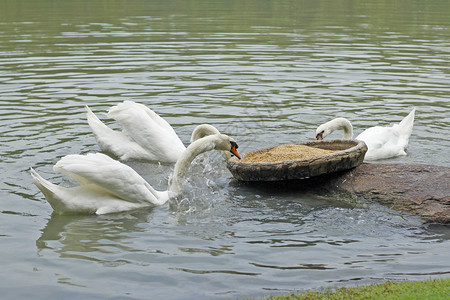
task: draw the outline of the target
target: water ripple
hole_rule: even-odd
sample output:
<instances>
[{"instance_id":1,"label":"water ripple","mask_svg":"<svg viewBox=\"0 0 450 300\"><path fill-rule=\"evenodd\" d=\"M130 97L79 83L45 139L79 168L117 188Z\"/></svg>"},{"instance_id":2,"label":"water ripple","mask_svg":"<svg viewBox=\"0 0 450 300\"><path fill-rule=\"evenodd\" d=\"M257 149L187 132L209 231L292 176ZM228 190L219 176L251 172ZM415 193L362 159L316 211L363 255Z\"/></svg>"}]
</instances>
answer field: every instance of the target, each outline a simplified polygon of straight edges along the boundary
<instances>
[{"instance_id":1,"label":"water ripple","mask_svg":"<svg viewBox=\"0 0 450 300\"><path fill-rule=\"evenodd\" d=\"M448 11L436 1L423 6L416 1L400 11L395 3L364 2L349 8L335 1L305 4L281 1L262 4L256 1L246 3L213 1L201 7L182 1L113 2L106 6L94 1L81 1L82 10L73 2L15 2L0 9L0 122L2 222L4 245L16 250L3 257L2 268L12 276L4 281L15 299L22 286L14 278L27 282L37 294L43 285L47 294L66 286L82 298L147 297L150 291L155 298L252 297L329 285L377 282L382 279L399 279L441 277L447 275L448 228L423 224L421 219L370 203L351 203L287 189L254 188L234 182L220 156L210 153L196 160L190 169L185 195L166 206L110 216L55 216L43 196L31 182L28 168L32 167L53 183L71 186L73 182L51 168L63 155L100 151L85 118L86 103L109 127L121 128L104 114L109 107L125 100L133 100L146 105L168 120L186 144L195 125L209 122L237 140L243 152L278 144L313 140L316 126L336 116L347 117L352 121L356 135L369 126L397 123L415 106L416 120L407 156L386 161L390 163L420 163L450 166L448 131L450 124ZM157 189L165 189L173 166L137 162L127 162Z\"/></svg>"}]
</instances>

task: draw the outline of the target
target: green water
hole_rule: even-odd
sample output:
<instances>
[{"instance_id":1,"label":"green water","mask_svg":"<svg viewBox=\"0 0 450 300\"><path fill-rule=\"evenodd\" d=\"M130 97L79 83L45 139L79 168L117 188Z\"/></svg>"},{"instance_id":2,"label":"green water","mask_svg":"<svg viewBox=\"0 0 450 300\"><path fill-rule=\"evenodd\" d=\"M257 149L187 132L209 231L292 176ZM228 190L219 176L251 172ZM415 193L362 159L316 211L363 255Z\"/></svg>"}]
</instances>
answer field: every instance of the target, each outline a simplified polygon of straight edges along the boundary
<instances>
[{"instance_id":1,"label":"green water","mask_svg":"<svg viewBox=\"0 0 450 300\"><path fill-rule=\"evenodd\" d=\"M369 126L396 124L416 106L416 118L407 156L381 161L385 163L416 163L449 166L450 86L450 5L448 1L51 1L20 1L0 1L0 215L0 289L5 299L33 298L46 299L110 298L143 299L185 299L238 298L287 293L300 289L369 283L390 279L417 279L449 277L450 271L447 255L450 247L448 226L425 224L418 218L369 202L353 205L339 199L295 191L256 189L235 183L219 155L212 153L191 168L185 198L162 207L108 216L54 216L43 195L31 182L30 166L52 182L68 186L74 184L51 169L63 155L100 151L85 119L84 105L89 105L110 127L119 127L104 114L109 107L127 99L147 105L171 123L183 142L188 143L192 129L200 123L210 123L237 140L241 152L278 144L313 140L318 125L336 116L346 117L352 121L356 135ZM172 166L128 161L151 185L165 189Z\"/></svg>"}]
</instances>

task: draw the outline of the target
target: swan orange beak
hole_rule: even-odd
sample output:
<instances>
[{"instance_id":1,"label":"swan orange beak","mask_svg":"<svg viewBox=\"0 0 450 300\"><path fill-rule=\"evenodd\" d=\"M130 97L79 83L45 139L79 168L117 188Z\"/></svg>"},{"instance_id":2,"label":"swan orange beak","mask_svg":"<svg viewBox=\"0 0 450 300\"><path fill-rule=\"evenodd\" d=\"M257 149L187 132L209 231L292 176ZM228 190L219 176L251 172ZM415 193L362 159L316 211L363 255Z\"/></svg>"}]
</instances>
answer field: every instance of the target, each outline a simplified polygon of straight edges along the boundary
<instances>
[{"instance_id":1,"label":"swan orange beak","mask_svg":"<svg viewBox=\"0 0 450 300\"><path fill-rule=\"evenodd\" d=\"M236 143L232 143L232 146L230 152L239 159L241 159L241 157L238 152L237 150L238 146Z\"/></svg>"},{"instance_id":2,"label":"swan orange beak","mask_svg":"<svg viewBox=\"0 0 450 300\"><path fill-rule=\"evenodd\" d=\"M323 132L321 132L316 135L316 140L322 140L323 138Z\"/></svg>"}]
</instances>

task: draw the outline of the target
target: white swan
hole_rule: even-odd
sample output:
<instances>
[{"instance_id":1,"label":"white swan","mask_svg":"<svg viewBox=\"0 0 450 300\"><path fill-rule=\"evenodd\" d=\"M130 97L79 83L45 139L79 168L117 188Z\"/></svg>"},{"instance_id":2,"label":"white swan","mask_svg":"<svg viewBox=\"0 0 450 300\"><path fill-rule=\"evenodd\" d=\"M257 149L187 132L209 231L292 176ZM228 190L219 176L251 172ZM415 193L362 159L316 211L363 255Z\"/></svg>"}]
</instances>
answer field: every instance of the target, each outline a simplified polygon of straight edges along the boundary
<instances>
[{"instance_id":1,"label":"white swan","mask_svg":"<svg viewBox=\"0 0 450 300\"><path fill-rule=\"evenodd\" d=\"M405 149L406 150L413 127L415 112L415 107L399 124L395 124L391 127L385 127L377 126L368 128L356 137L357 140L361 140L365 142L368 148L368 150L365 156L365 160L376 160L389 158L404 155L406 155ZM337 118L319 126L316 131L316 139L321 140L336 130L343 129L344 133L343 139L353 139L353 129L351 124L346 118Z\"/></svg>"},{"instance_id":2,"label":"white swan","mask_svg":"<svg viewBox=\"0 0 450 300\"><path fill-rule=\"evenodd\" d=\"M70 177L77 181L80 185L72 188L68 188L53 184L40 176L32 167L31 174L33 178L33 182L42 192L56 213L60 214L69 213L89 213L102 214L120 212L153 205L161 205L167 202L170 198L175 197L183 191L184 179L191 163L195 157L201 153L214 149L218 150L229 151L239 158L236 142L227 135L217 134L202 138L189 145L175 165L174 171L167 191L157 191L149 184L135 171L130 167L101 153L82 155L67 155L55 164L54 170Z\"/></svg>"},{"instance_id":3,"label":"white swan","mask_svg":"<svg viewBox=\"0 0 450 300\"><path fill-rule=\"evenodd\" d=\"M141 104L130 101L125 101L109 109L108 115L119 123L123 128L122 132L113 130L106 126L86 105L87 119L90 126L102 151L114 154L121 160L127 160L131 159L155 161L174 163L179 159L186 148L169 123L147 107ZM208 124L203 124L196 127L191 136L191 142L205 136L221 133L216 128ZM229 151L221 152L225 159L231 158Z\"/></svg>"}]
</instances>

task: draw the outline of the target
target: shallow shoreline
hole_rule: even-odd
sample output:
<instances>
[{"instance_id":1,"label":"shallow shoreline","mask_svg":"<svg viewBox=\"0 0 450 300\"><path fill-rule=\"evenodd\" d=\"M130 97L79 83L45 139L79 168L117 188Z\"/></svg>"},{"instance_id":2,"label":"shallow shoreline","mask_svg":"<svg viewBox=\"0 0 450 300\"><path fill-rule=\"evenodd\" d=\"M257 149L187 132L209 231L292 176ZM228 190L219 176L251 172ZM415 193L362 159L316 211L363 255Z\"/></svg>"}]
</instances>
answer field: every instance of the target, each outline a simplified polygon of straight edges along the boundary
<instances>
[{"instance_id":1,"label":"shallow shoreline","mask_svg":"<svg viewBox=\"0 0 450 300\"><path fill-rule=\"evenodd\" d=\"M270 296L264 299L277 300L289 300L294 299L298 300L319 299L384 299L445 299L450 292L450 279L446 278L442 279L432 279L420 281L404 281L396 282L388 281L383 283L370 285L364 285L359 287L349 288L345 287L341 288L332 288L321 291L312 291L300 292L296 294L275 296Z\"/></svg>"}]
</instances>

